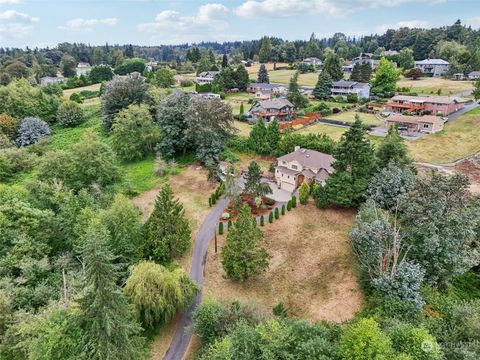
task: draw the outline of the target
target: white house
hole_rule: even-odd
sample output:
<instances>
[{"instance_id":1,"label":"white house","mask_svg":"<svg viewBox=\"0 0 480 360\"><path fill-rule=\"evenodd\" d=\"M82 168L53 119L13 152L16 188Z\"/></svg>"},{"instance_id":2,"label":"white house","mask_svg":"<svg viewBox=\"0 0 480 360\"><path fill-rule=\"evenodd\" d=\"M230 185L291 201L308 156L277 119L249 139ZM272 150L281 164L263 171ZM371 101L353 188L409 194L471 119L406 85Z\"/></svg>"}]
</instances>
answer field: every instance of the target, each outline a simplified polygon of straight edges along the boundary
<instances>
[{"instance_id":1,"label":"white house","mask_svg":"<svg viewBox=\"0 0 480 360\"><path fill-rule=\"evenodd\" d=\"M447 73L449 69L449 62L442 59L427 59L420 61L415 61L415 67L421 69L424 74L429 75L436 77L441 76Z\"/></svg>"},{"instance_id":2,"label":"white house","mask_svg":"<svg viewBox=\"0 0 480 360\"><path fill-rule=\"evenodd\" d=\"M89 63L83 62L79 62L76 68L76 75L78 76L85 75L85 76L89 74L91 70L91 66Z\"/></svg>"},{"instance_id":3,"label":"white house","mask_svg":"<svg viewBox=\"0 0 480 360\"><path fill-rule=\"evenodd\" d=\"M469 80L473 80L480 79L480 71L473 71L468 74L468 78Z\"/></svg>"},{"instance_id":4,"label":"white house","mask_svg":"<svg viewBox=\"0 0 480 360\"><path fill-rule=\"evenodd\" d=\"M315 57L308 57L310 58L305 58L301 63L309 66L311 65L316 68L317 68L321 67L322 63L322 62L319 58Z\"/></svg>"},{"instance_id":5,"label":"white house","mask_svg":"<svg viewBox=\"0 0 480 360\"><path fill-rule=\"evenodd\" d=\"M358 99L370 98L370 88L371 88L370 84L350 81L340 80L332 83L331 92L332 97L341 96L346 99L348 94L353 93L357 95Z\"/></svg>"},{"instance_id":6,"label":"white house","mask_svg":"<svg viewBox=\"0 0 480 360\"><path fill-rule=\"evenodd\" d=\"M58 77L44 77L40 78L40 85L43 86L50 84L59 84L65 82L65 78L64 77L60 77L56 76Z\"/></svg>"},{"instance_id":7,"label":"white house","mask_svg":"<svg viewBox=\"0 0 480 360\"><path fill-rule=\"evenodd\" d=\"M306 180L310 184L314 182L320 185L324 184L329 175L335 171L332 165L335 160L333 156L316 151L302 148L296 146L294 151L277 159L277 165L275 171L275 177L278 188L292 192Z\"/></svg>"},{"instance_id":8,"label":"white house","mask_svg":"<svg viewBox=\"0 0 480 360\"><path fill-rule=\"evenodd\" d=\"M196 82L201 85L206 84L210 84L214 81L215 77L219 74L219 71L204 71L206 72L201 72L196 78Z\"/></svg>"}]
</instances>

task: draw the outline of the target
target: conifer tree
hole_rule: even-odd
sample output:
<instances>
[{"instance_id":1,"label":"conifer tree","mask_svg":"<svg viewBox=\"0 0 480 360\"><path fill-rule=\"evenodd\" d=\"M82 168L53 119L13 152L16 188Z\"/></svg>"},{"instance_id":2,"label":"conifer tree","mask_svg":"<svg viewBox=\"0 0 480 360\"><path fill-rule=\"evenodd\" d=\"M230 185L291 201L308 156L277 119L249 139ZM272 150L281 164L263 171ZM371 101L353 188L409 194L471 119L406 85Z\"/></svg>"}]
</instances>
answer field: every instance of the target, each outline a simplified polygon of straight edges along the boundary
<instances>
[{"instance_id":1,"label":"conifer tree","mask_svg":"<svg viewBox=\"0 0 480 360\"><path fill-rule=\"evenodd\" d=\"M174 257L181 255L187 249L190 244L191 232L190 226L184 214L183 205L176 199L174 199L172 191L169 185L165 184L162 188L156 199L154 210L145 224L145 244L144 255L158 262L168 262ZM214 199L212 199L212 204L215 204Z\"/></svg>"},{"instance_id":2,"label":"conifer tree","mask_svg":"<svg viewBox=\"0 0 480 360\"><path fill-rule=\"evenodd\" d=\"M325 100L330 98L331 97L331 93L332 79L327 71L322 71L319 75L317 83L312 93L312 94L315 98L316 99Z\"/></svg>"},{"instance_id":3,"label":"conifer tree","mask_svg":"<svg viewBox=\"0 0 480 360\"><path fill-rule=\"evenodd\" d=\"M322 71L328 72L333 81L338 81L342 79L343 77L343 70L341 65L340 58L333 52L329 52L326 57L323 65L323 69Z\"/></svg>"},{"instance_id":4,"label":"conifer tree","mask_svg":"<svg viewBox=\"0 0 480 360\"><path fill-rule=\"evenodd\" d=\"M81 341L83 351L88 359L98 360L113 359L127 360L144 358L142 353L143 339L139 336L141 328L135 320L131 312L126 298L117 283L119 276L117 269L113 264L114 258L108 247L109 240L109 233L106 227L101 224L100 219L95 218L90 221L84 236L85 243L82 253L85 270L85 286L82 297L79 302L81 311L80 318L80 324L83 334Z\"/></svg>"},{"instance_id":5,"label":"conifer tree","mask_svg":"<svg viewBox=\"0 0 480 360\"><path fill-rule=\"evenodd\" d=\"M270 256L262 245L263 237L263 232L257 227L256 220L250 215L250 207L245 204L240 211L235 225L228 234L226 238L225 244L221 251L222 260L222 264L228 278L239 281L243 281L256 275L267 268Z\"/></svg>"},{"instance_id":6,"label":"conifer tree","mask_svg":"<svg viewBox=\"0 0 480 360\"><path fill-rule=\"evenodd\" d=\"M306 181L303 181L303 182L300 187L299 192L299 198L300 202L302 205L306 205L308 201L308 199L310 195L310 187Z\"/></svg>"},{"instance_id":7,"label":"conifer tree","mask_svg":"<svg viewBox=\"0 0 480 360\"><path fill-rule=\"evenodd\" d=\"M288 93L287 94L287 98L296 108L300 109L306 107L308 104L308 100L305 96L301 94L298 83L298 72L296 72L291 78L290 80Z\"/></svg>"},{"instance_id":8,"label":"conifer tree","mask_svg":"<svg viewBox=\"0 0 480 360\"><path fill-rule=\"evenodd\" d=\"M373 148L366 136L366 132L358 115L354 123L343 136L335 152L334 156L336 160L332 165L336 171L328 177L325 187L321 187L315 192L314 196L317 206L322 207L333 204L344 207L358 207L363 201L365 197L365 193L374 171L376 160Z\"/></svg>"},{"instance_id":9,"label":"conifer tree","mask_svg":"<svg viewBox=\"0 0 480 360\"><path fill-rule=\"evenodd\" d=\"M224 68L228 66L228 58L226 54L223 54L222 61L222 68Z\"/></svg>"},{"instance_id":10,"label":"conifer tree","mask_svg":"<svg viewBox=\"0 0 480 360\"><path fill-rule=\"evenodd\" d=\"M350 80L360 82L362 78L361 72L362 68L362 66L360 63L356 63L353 67L352 72L350 76Z\"/></svg>"},{"instance_id":11,"label":"conifer tree","mask_svg":"<svg viewBox=\"0 0 480 360\"><path fill-rule=\"evenodd\" d=\"M378 148L377 153L378 165L381 169L387 167L390 162L392 162L399 166L411 165L412 161L408 154L408 149L403 138L399 135L397 127L393 126L389 128L387 136L383 140Z\"/></svg>"},{"instance_id":12,"label":"conifer tree","mask_svg":"<svg viewBox=\"0 0 480 360\"><path fill-rule=\"evenodd\" d=\"M244 113L244 106L243 102L241 102L239 111L239 115L243 115Z\"/></svg>"},{"instance_id":13,"label":"conifer tree","mask_svg":"<svg viewBox=\"0 0 480 360\"><path fill-rule=\"evenodd\" d=\"M269 83L269 77L268 72L266 68L265 64L261 64L258 73L257 82L260 83Z\"/></svg>"},{"instance_id":14,"label":"conifer tree","mask_svg":"<svg viewBox=\"0 0 480 360\"><path fill-rule=\"evenodd\" d=\"M371 64L369 62L365 62L365 63L361 65L360 70L360 76L358 81L364 82L365 83L369 83L371 79L372 73L373 72Z\"/></svg>"}]
</instances>

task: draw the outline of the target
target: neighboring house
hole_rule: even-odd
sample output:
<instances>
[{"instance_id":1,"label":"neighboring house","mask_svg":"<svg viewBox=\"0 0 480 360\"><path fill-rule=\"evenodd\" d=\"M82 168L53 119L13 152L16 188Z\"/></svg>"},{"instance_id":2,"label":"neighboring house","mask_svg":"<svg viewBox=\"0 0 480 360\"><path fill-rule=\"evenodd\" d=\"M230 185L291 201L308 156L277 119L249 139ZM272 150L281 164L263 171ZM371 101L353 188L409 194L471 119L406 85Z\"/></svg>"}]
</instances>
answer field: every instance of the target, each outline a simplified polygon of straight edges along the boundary
<instances>
[{"instance_id":1,"label":"neighboring house","mask_svg":"<svg viewBox=\"0 0 480 360\"><path fill-rule=\"evenodd\" d=\"M480 71L473 71L468 74L468 79L473 80L480 79Z\"/></svg>"},{"instance_id":2,"label":"neighboring house","mask_svg":"<svg viewBox=\"0 0 480 360\"><path fill-rule=\"evenodd\" d=\"M201 72L196 78L196 83L201 84L199 85L210 84L214 81L214 79L219 73L219 71L204 71L206 72Z\"/></svg>"},{"instance_id":3,"label":"neighboring house","mask_svg":"<svg viewBox=\"0 0 480 360\"><path fill-rule=\"evenodd\" d=\"M452 75L452 80L464 80L464 78L465 78L463 73L456 73Z\"/></svg>"},{"instance_id":4,"label":"neighboring house","mask_svg":"<svg viewBox=\"0 0 480 360\"><path fill-rule=\"evenodd\" d=\"M310 58L305 58L305 59L301 61L301 63L309 66L311 65L316 68L317 68L321 67L322 63L322 62L319 58L315 57L308 57Z\"/></svg>"},{"instance_id":5,"label":"neighboring house","mask_svg":"<svg viewBox=\"0 0 480 360\"><path fill-rule=\"evenodd\" d=\"M287 90L285 86L277 84L263 83L250 83L247 88L247 92L252 93L256 93L259 91L270 91L275 95L282 95L286 94Z\"/></svg>"},{"instance_id":6,"label":"neighboring house","mask_svg":"<svg viewBox=\"0 0 480 360\"><path fill-rule=\"evenodd\" d=\"M391 114L386 120L388 127L394 126L398 124L399 130L409 133L415 132L434 133L443 129L444 123L443 119L437 116L432 115L418 116L419 115L410 116L399 114Z\"/></svg>"},{"instance_id":7,"label":"neighboring house","mask_svg":"<svg viewBox=\"0 0 480 360\"><path fill-rule=\"evenodd\" d=\"M444 75L448 72L450 63L442 59L426 59L421 61L415 61L415 67L421 69L424 74L436 77Z\"/></svg>"},{"instance_id":8,"label":"neighboring house","mask_svg":"<svg viewBox=\"0 0 480 360\"><path fill-rule=\"evenodd\" d=\"M346 99L347 95L351 93L355 93L359 99L368 98L370 97L370 84L350 81L341 80L333 83L331 89L331 94L333 97L340 96L344 97Z\"/></svg>"},{"instance_id":9,"label":"neighboring house","mask_svg":"<svg viewBox=\"0 0 480 360\"><path fill-rule=\"evenodd\" d=\"M302 148L296 146L294 152L285 155L277 159L277 165L275 171L275 177L278 188L292 192L306 180L310 184L314 182L322 186L330 174L334 172L332 165L335 160L333 156L316 151Z\"/></svg>"},{"instance_id":10,"label":"neighboring house","mask_svg":"<svg viewBox=\"0 0 480 360\"><path fill-rule=\"evenodd\" d=\"M151 72L152 72L156 70L158 66L158 62L154 61L151 61L146 64L146 66L147 70Z\"/></svg>"},{"instance_id":11,"label":"neighboring house","mask_svg":"<svg viewBox=\"0 0 480 360\"><path fill-rule=\"evenodd\" d=\"M267 122L276 119L280 121L290 120L296 116L296 111L294 106L291 102L284 98L275 98L277 99L264 100L257 103L253 105L249 111L250 114L257 118L261 117Z\"/></svg>"},{"instance_id":12,"label":"neighboring house","mask_svg":"<svg viewBox=\"0 0 480 360\"><path fill-rule=\"evenodd\" d=\"M220 94L212 93L199 93L195 95L197 96L206 99L219 99L221 98Z\"/></svg>"},{"instance_id":13,"label":"neighboring house","mask_svg":"<svg viewBox=\"0 0 480 360\"><path fill-rule=\"evenodd\" d=\"M79 76L83 75L86 76L90 73L91 69L91 65L89 63L83 62L79 62L76 68L76 75Z\"/></svg>"},{"instance_id":14,"label":"neighboring house","mask_svg":"<svg viewBox=\"0 0 480 360\"><path fill-rule=\"evenodd\" d=\"M41 78L40 79L40 85L43 86L50 84L59 84L65 82L65 78L63 77L43 77Z\"/></svg>"},{"instance_id":15,"label":"neighboring house","mask_svg":"<svg viewBox=\"0 0 480 360\"><path fill-rule=\"evenodd\" d=\"M374 71L377 68L380 61L381 60L376 60L372 58L374 54L370 53L363 53L357 57L353 59L346 65L351 67L350 71L347 70L346 72L351 72L351 69L353 69L353 66L357 64L362 64L369 63Z\"/></svg>"},{"instance_id":16,"label":"neighboring house","mask_svg":"<svg viewBox=\"0 0 480 360\"><path fill-rule=\"evenodd\" d=\"M429 111L433 114L442 114L443 116L447 116L465 107L466 100L458 97L440 96L415 96L395 95L385 106L386 111L396 113L400 113L404 111L408 111L412 113L419 114L425 111Z\"/></svg>"},{"instance_id":17,"label":"neighboring house","mask_svg":"<svg viewBox=\"0 0 480 360\"><path fill-rule=\"evenodd\" d=\"M258 90L255 94L255 98L259 100L267 100L272 98L273 96L273 91L270 89L265 89L261 90Z\"/></svg>"},{"instance_id":18,"label":"neighboring house","mask_svg":"<svg viewBox=\"0 0 480 360\"><path fill-rule=\"evenodd\" d=\"M399 53L398 51L392 50L385 50L387 51L382 51L380 54L380 56L391 56L398 55Z\"/></svg>"}]
</instances>

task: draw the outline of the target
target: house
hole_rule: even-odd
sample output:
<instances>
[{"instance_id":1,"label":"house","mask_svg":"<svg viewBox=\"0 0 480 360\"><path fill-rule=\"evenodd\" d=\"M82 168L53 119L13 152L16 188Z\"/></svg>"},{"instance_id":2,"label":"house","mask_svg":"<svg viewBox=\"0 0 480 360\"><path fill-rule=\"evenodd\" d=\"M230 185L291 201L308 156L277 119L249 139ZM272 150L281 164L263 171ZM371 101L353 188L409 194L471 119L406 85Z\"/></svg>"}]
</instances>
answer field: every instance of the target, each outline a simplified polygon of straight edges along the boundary
<instances>
[{"instance_id":1,"label":"house","mask_svg":"<svg viewBox=\"0 0 480 360\"><path fill-rule=\"evenodd\" d=\"M250 83L247 88L247 92L252 93L256 93L259 91L267 91L271 90L274 95L282 95L286 94L287 90L285 86L277 84L263 83Z\"/></svg>"},{"instance_id":2,"label":"house","mask_svg":"<svg viewBox=\"0 0 480 360\"><path fill-rule=\"evenodd\" d=\"M398 55L399 53L398 51L394 50L385 50L380 53L380 56L391 56Z\"/></svg>"},{"instance_id":3,"label":"house","mask_svg":"<svg viewBox=\"0 0 480 360\"><path fill-rule=\"evenodd\" d=\"M40 79L40 85L43 86L51 84L59 84L65 82L65 78L63 77L43 77L41 78Z\"/></svg>"},{"instance_id":4,"label":"house","mask_svg":"<svg viewBox=\"0 0 480 360\"><path fill-rule=\"evenodd\" d=\"M277 159L277 165L275 169L275 178L278 188L292 192L306 180L310 184L314 182L322 186L330 174L334 172L332 165L335 160L333 156L316 151L302 148L296 146L294 152L285 155Z\"/></svg>"},{"instance_id":5,"label":"house","mask_svg":"<svg viewBox=\"0 0 480 360\"><path fill-rule=\"evenodd\" d=\"M310 57L302 60L301 63L310 66L310 65L313 66L314 68L318 68L321 67L322 63L322 62L319 58L315 57Z\"/></svg>"},{"instance_id":6,"label":"house","mask_svg":"<svg viewBox=\"0 0 480 360\"><path fill-rule=\"evenodd\" d=\"M263 118L267 122L276 119L281 121L290 120L296 116L296 110L294 106L291 102L284 98L274 98L276 99L263 100L253 105L249 111L254 117L259 118Z\"/></svg>"},{"instance_id":7,"label":"house","mask_svg":"<svg viewBox=\"0 0 480 360\"><path fill-rule=\"evenodd\" d=\"M443 130L444 123L443 119L437 116L432 115L418 116L419 115L410 116L399 114L391 114L386 120L388 127L394 126L398 124L400 130L409 133L415 132L432 133Z\"/></svg>"},{"instance_id":8,"label":"house","mask_svg":"<svg viewBox=\"0 0 480 360\"><path fill-rule=\"evenodd\" d=\"M426 59L421 61L415 61L415 67L421 69L424 74L435 77L441 76L447 73L449 69L449 62L442 59Z\"/></svg>"},{"instance_id":9,"label":"house","mask_svg":"<svg viewBox=\"0 0 480 360\"><path fill-rule=\"evenodd\" d=\"M219 99L221 98L220 94L212 93L199 93L195 95L204 99L210 99L208 100L215 99Z\"/></svg>"},{"instance_id":10,"label":"house","mask_svg":"<svg viewBox=\"0 0 480 360\"><path fill-rule=\"evenodd\" d=\"M480 71L473 71L468 74L468 78L469 80L473 80L480 79Z\"/></svg>"},{"instance_id":11,"label":"house","mask_svg":"<svg viewBox=\"0 0 480 360\"><path fill-rule=\"evenodd\" d=\"M414 96L396 95L385 105L385 110L394 113L399 113L406 111L417 114L427 111L433 114L442 114L443 116L447 116L465 107L466 100L458 97L440 96Z\"/></svg>"},{"instance_id":12,"label":"house","mask_svg":"<svg viewBox=\"0 0 480 360\"><path fill-rule=\"evenodd\" d=\"M219 73L219 71L204 71L206 72L201 72L196 78L195 82L201 85L207 84L211 84Z\"/></svg>"},{"instance_id":13,"label":"house","mask_svg":"<svg viewBox=\"0 0 480 360\"><path fill-rule=\"evenodd\" d=\"M152 72L156 70L158 66L158 62L154 61L149 61L146 65L147 70L151 72Z\"/></svg>"},{"instance_id":14,"label":"house","mask_svg":"<svg viewBox=\"0 0 480 360\"><path fill-rule=\"evenodd\" d=\"M357 57L353 59L348 64L347 62L347 66L350 66L353 71L353 66L357 64L362 64L369 63L371 66L373 71L374 70L378 67L380 60L373 59L373 54L371 53L363 53ZM352 72L350 71L352 70L348 71L346 72Z\"/></svg>"},{"instance_id":15,"label":"house","mask_svg":"<svg viewBox=\"0 0 480 360\"><path fill-rule=\"evenodd\" d=\"M350 81L341 80L332 83L331 92L332 97L341 96L346 99L348 94L353 93L357 95L358 99L369 98L370 96L370 84Z\"/></svg>"},{"instance_id":16,"label":"house","mask_svg":"<svg viewBox=\"0 0 480 360\"><path fill-rule=\"evenodd\" d=\"M270 89L260 89L262 90L258 90L255 94L255 99L262 100L267 100L272 98L273 96L273 91Z\"/></svg>"},{"instance_id":17,"label":"house","mask_svg":"<svg viewBox=\"0 0 480 360\"><path fill-rule=\"evenodd\" d=\"M83 75L86 76L90 73L91 69L91 65L89 63L83 62L79 62L76 68L76 75L79 76Z\"/></svg>"},{"instance_id":18,"label":"house","mask_svg":"<svg viewBox=\"0 0 480 360\"><path fill-rule=\"evenodd\" d=\"M452 75L452 80L464 80L464 78L465 78L463 73L456 73Z\"/></svg>"}]
</instances>

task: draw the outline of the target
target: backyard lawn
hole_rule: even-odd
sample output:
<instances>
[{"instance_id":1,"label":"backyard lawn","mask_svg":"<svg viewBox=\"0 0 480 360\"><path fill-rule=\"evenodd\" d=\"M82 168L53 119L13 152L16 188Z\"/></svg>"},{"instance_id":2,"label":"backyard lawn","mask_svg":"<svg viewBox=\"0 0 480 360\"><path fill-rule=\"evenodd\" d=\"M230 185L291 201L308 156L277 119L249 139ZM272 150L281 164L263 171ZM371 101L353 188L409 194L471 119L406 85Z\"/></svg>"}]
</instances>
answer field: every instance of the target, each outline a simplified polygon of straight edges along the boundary
<instances>
[{"instance_id":1,"label":"backyard lawn","mask_svg":"<svg viewBox=\"0 0 480 360\"><path fill-rule=\"evenodd\" d=\"M256 278L242 283L233 282L224 278L220 253L215 254L213 243L210 243L206 261L205 280L204 289L206 294L211 294L218 299L234 299L254 301L271 308L281 301L286 305L290 315L304 318L313 321L324 320L342 322L352 319L361 308L363 299L354 270L355 264L348 241L347 234L355 215L354 211L342 210L319 210L311 203L305 206L300 205L272 224L267 224L261 229L265 232L266 248L272 257L267 271ZM219 249L223 246L225 235L219 238Z\"/></svg>"},{"instance_id":2,"label":"backyard lawn","mask_svg":"<svg viewBox=\"0 0 480 360\"><path fill-rule=\"evenodd\" d=\"M68 89L63 91L63 96L64 98L68 98L74 93L79 93L82 91L98 91L100 88L101 84L99 83L97 84L95 84L83 87L76 88L72 89Z\"/></svg>"},{"instance_id":3,"label":"backyard lawn","mask_svg":"<svg viewBox=\"0 0 480 360\"><path fill-rule=\"evenodd\" d=\"M405 78L401 80L397 83L397 87L402 88L410 88L414 92L431 95L434 94L436 95L438 90L441 89L441 95L449 95L466 92L473 88L472 81L457 81L448 79L428 77L426 78L421 78L417 80L405 79Z\"/></svg>"},{"instance_id":4,"label":"backyard lawn","mask_svg":"<svg viewBox=\"0 0 480 360\"><path fill-rule=\"evenodd\" d=\"M477 108L446 124L444 130L434 134L426 136L417 140L407 142L411 155L415 161L422 162L439 163L439 164L452 162L461 158L466 157L480 151L480 109Z\"/></svg>"},{"instance_id":5,"label":"backyard lawn","mask_svg":"<svg viewBox=\"0 0 480 360\"><path fill-rule=\"evenodd\" d=\"M337 126L320 123L317 124L298 130L298 134L319 134L323 133L327 135L333 139L337 141L339 140L344 132L349 129L346 127Z\"/></svg>"},{"instance_id":6,"label":"backyard lawn","mask_svg":"<svg viewBox=\"0 0 480 360\"><path fill-rule=\"evenodd\" d=\"M269 79L271 83L288 84L292 75L295 73L295 70L273 70L269 72ZM304 74L300 74L298 80L298 84L304 86L308 86L313 87L316 85L318 78L318 73L308 73Z\"/></svg>"},{"instance_id":7,"label":"backyard lawn","mask_svg":"<svg viewBox=\"0 0 480 360\"><path fill-rule=\"evenodd\" d=\"M237 135L247 137L250 135L250 132L252 128L253 127L246 122L234 120L234 126L238 129L239 133L238 131Z\"/></svg>"},{"instance_id":8,"label":"backyard lawn","mask_svg":"<svg viewBox=\"0 0 480 360\"><path fill-rule=\"evenodd\" d=\"M327 116L328 119L344 121L353 123L355 120L355 116L357 113L360 117L363 123L369 125L375 125L375 126L384 124L383 123L383 122L377 119L374 114L361 113L353 111L349 111L345 112L341 112L337 114L334 114Z\"/></svg>"}]
</instances>

